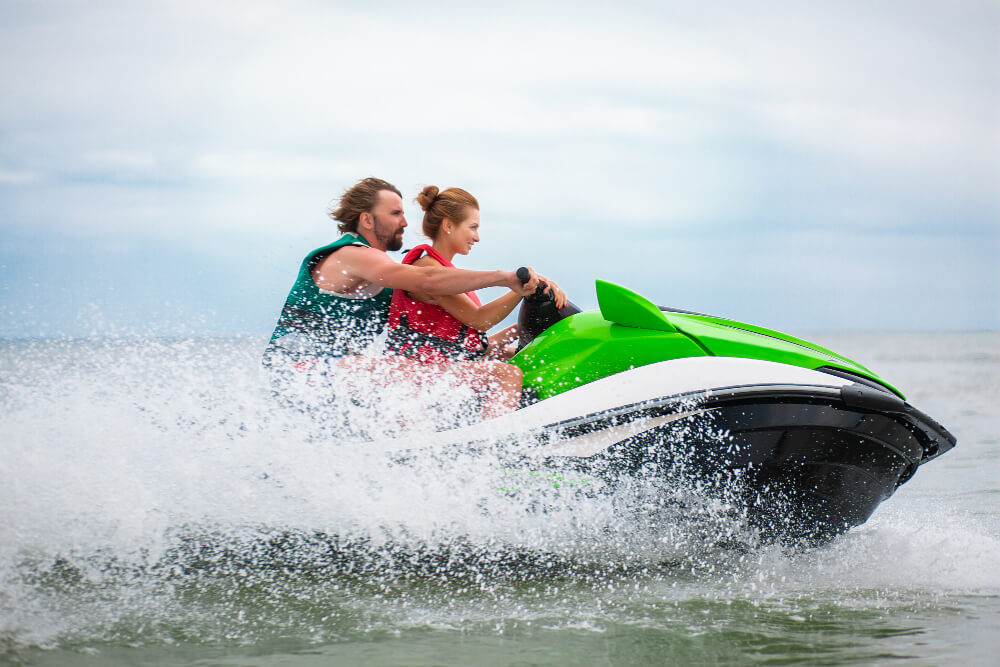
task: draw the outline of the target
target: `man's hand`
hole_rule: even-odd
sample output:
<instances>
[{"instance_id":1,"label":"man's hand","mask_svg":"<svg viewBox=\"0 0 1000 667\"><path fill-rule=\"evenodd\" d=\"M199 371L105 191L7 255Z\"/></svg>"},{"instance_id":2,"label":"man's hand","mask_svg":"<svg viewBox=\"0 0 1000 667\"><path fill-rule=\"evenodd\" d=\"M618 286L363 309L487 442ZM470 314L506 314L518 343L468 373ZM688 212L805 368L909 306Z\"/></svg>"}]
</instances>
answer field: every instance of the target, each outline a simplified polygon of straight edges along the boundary
<instances>
[{"instance_id":1,"label":"man's hand","mask_svg":"<svg viewBox=\"0 0 1000 667\"><path fill-rule=\"evenodd\" d=\"M528 270L530 277L526 283L522 283L518 276L516 271L511 272L508 280L507 285L511 290L522 296L527 296L534 293L539 283L539 277L531 267L524 267Z\"/></svg>"}]
</instances>

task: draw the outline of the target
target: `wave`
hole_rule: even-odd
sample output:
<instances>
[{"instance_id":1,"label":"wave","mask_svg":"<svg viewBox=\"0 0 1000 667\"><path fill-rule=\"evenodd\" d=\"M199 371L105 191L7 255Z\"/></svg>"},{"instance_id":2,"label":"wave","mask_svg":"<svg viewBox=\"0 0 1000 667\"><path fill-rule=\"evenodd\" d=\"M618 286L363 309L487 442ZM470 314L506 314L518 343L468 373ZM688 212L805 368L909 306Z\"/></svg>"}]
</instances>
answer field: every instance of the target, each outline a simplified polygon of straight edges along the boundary
<instances>
[{"instance_id":1,"label":"wave","mask_svg":"<svg viewBox=\"0 0 1000 667\"><path fill-rule=\"evenodd\" d=\"M361 631L364 616L406 618L409 599L446 617L455 606L482 599L506 600L505 613L535 615L524 591L595 591L639 585L649 596L686 585L697 595L734 600L786 595L839 596L853 591L906 590L934 596L947 592L996 595L1000 590L1000 545L994 527L961 505L937 502L931 515L890 500L870 522L821 549L794 551L762 544L726 501L679 477L611 485L577 470L554 471L514 465L496 448L394 456L372 453L341 429L345 413L326 421L320 412L278 407L257 368L257 346L247 341L30 341L0 347L3 457L0 466L0 636L17 645L72 646L79 642L144 642L250 640L257 637ZM413 392L382 390L339 408L392 436L407 428L413 439L433 440L433 421Z\"/></svg>"}]
</instances>

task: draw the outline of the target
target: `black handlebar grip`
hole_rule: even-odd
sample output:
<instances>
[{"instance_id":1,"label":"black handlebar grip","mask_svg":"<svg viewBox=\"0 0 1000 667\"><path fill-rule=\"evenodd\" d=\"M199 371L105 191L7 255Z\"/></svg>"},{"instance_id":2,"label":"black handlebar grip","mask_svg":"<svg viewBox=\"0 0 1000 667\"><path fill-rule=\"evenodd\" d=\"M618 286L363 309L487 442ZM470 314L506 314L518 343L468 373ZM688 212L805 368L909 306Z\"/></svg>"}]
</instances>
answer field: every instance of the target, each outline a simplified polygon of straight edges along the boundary
<instances>
[{"instance_id":1,"label":"black handlebar grip","mask_svg":"<svg viewBox=\"0 0 1000 667\"><path fill-rule=\"evenodd\" d=\"M525 267L521 267L516 270L516 276L522 284L526 284L530 279L530 271Z\"/></svg>"}]
</instances>

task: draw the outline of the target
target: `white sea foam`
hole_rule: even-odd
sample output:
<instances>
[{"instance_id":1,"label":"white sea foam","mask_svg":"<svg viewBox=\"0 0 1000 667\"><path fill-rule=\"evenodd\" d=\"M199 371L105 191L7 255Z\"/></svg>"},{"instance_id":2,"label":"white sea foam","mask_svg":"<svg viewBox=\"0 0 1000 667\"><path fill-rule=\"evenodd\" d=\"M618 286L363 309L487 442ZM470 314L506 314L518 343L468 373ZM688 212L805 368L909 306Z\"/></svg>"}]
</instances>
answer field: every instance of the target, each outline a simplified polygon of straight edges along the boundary
<instances>
[{"instance_id":1,"label":"white sea foam","mask_svg":"<svg viewBox=\"0 0 1000 667\"><path fill-rule=\"evenodd\" d=\"M489 580L503 570L543 590L550 579L576 582L597 596L634 595L662 599L693 594L722 599L772 599L790 595L862 595L867 591L913 591L912 595L996 594L1000 589L1000 539L992 486L983 488L982 466L968 466L976 448L989 451L997 442L976 417L961 421L968 387L942 398L920 384L934 360L881 360L939 403L937 417L960 433L959 448L931 464L948 474L922 471L866 524L821 549L790 554L776 547L745 551L726 545L734 525L724 504L708 502L693 512L691 490L639 482L609 491L596 478L561 484L546 472L509 466L500 446L395 457L366 451L363 441L343 434L341 420L277 406L258 368L256 341L94 341L6 343L0 350L0 447L0 634L39 646L66 636L105 636L128 616L199 625L204 636L220 630L207 604L187 606L175 591L202 586L206 558L233 590L255 583L274 595L310 596L343 609L371 603L357 586L389 591L407 579L406 566L420 560L424 579L451 583L444 596L417 603L399 602L391 617L445 625L484 602L461 602L470 590L492 592L482 618L497 614L569 624L570 608L592 607L599 620L602 606L577 590L546 606ZM434 435L428 397L451 389L429 385L421 397L405 386L372 388L362 401L337 404L351 420L363 420L377 436L432 442ZM255 572L239 551L283 567L308 561L333 537L365 547L361 561L344 566L358 573L361 582L329 582L326 589L275 583L273 570ZM953 381L955 359L939 362L944 384ZM536 554L535 561L503 560L511 551ZM251 622L228 632L248 632Z\"/></svg>"}]
</instances>

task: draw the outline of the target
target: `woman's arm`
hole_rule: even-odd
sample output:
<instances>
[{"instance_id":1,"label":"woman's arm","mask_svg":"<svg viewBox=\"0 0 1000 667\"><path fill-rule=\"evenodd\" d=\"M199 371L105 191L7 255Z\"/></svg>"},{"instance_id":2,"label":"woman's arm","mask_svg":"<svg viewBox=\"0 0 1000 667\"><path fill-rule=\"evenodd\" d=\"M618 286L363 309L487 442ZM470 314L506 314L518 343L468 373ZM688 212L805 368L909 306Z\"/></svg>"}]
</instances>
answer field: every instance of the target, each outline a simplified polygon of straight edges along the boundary
<instances>
[{"instance_id":1,"label":"woman's arm","mask_svg":"<svg viewBox=\"0 0 1000 667\"><path fill-rule=\"evenodd\" d=\"M511 291L498 298L481 306L476 306L474 302L464 294L443 296L435 296L434 301L455 318L467 325L480 331L486 331L504 319L520 303L522 296Z\"/></svg>"},{"instance_id":2,"label":"woman's arm","mask_svg":"<svg viewBox=\"0 0 1000 667\"><path fill-rule=\"evenodd\" d=\"M465 294L443 295L436 295L432 296L425 292L413 291L407 293L413 298L420 301L436 303L451 315L465 324L480 331L486 331L501 321L520 303L521 295L515 292L511 291L488 303L478 306ZM413 263L417 266L440 266L437 261L424 255Z\"/></svg>"}]
</instances>

